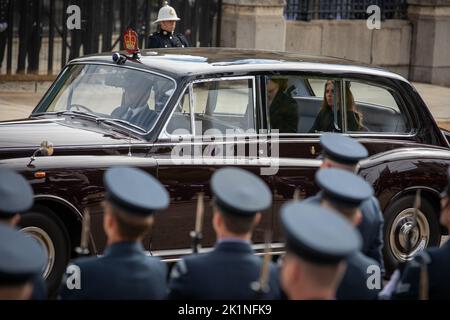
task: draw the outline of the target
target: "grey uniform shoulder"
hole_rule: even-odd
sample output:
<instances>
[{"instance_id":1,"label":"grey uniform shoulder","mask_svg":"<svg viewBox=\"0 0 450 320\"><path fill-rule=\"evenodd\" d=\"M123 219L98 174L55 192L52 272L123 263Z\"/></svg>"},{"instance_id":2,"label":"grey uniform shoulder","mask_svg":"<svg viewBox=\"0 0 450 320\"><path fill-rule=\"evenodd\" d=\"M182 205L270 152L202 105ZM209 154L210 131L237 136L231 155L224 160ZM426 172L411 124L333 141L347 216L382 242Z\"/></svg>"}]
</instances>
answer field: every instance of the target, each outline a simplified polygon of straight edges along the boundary
<instances>
[{"instance_id":1,"label":"grey uniform shoulder","mask_svg":"<svg viewBox=\"0 0 450 320\"><path fill-rule=\"evenodd\" d=\"M380 221L384 221L384 218L382 214L378 199L374 196L373 196L368 199L362 203L361 207L362 211L369 211L373 213L373 217Z\"/></svg>"},{"instance_id":2,"label":"grey uniform shoulder","mask_svg":"<svg viewBox=\"0 0 450 320\"><path fill-rule=\"evenodd\" d=\"M161 273L165 275L166 275L168 270L167 268L167 264L163 262L158 258L154 257L146 257L146 258L145 262L153 269L155 269Z\"/></svg>"}]
</instances>

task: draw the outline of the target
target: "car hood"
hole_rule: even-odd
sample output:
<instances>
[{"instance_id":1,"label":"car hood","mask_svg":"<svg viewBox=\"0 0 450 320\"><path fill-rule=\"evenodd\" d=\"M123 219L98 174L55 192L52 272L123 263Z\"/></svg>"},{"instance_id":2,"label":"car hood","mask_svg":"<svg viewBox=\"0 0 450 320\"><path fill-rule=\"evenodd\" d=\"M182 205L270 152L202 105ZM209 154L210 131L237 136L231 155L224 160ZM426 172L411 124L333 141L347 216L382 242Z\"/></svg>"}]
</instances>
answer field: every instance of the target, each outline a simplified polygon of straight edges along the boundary
<instances>
[{"instance_id":1,"label":"car hood","mask_svg":"<svg viewBox=\"0 0 450 320\"><path fill-rule=\"evenodd\" d=\"M97 124L93 121L61 117L53 119L25 119L10 121L0 122L0 148L15 148L38 147L43 140L49 141L56 147L85 145L89 146L98 145L113 145L125 143L129 143L130 139L135 141L144 142L143 141L112 130L106 125Z\"/></svg>"}]
</instances>

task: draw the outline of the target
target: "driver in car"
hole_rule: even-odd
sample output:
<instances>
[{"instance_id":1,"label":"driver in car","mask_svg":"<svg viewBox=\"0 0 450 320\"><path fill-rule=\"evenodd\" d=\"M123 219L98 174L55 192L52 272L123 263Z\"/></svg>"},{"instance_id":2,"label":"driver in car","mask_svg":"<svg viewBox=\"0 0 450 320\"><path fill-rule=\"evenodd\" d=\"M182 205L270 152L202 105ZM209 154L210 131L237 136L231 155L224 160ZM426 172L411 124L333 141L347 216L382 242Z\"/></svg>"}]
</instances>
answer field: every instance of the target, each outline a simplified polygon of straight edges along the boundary
<instances>
[{"instance_id":1,"label":"driver in car","mask_svg":"<svg viewBox=\"0 0 450 320\"><path fill-rule=\"evenodd\" d=\"M149 108L148 102L151 92L151 87L144 79L138 78L129 82L130 85L125 88L122 99L122 105L113 110L110 117L127 121L146 130L149 130L157 117L157 113Z\"/></svg>"}]
</instances>

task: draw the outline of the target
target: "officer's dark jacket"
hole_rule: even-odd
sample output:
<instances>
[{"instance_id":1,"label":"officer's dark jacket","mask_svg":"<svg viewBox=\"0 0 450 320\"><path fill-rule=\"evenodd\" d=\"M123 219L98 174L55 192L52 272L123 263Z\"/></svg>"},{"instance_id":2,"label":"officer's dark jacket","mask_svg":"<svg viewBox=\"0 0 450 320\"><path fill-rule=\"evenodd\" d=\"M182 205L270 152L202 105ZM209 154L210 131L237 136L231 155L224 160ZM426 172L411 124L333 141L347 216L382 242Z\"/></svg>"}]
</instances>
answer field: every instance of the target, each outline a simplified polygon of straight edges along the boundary
<instances>
[{"instance_id":1,"label":"officer's dark jacket","mask_svg":"<svg viewBox=\"0 0 450 320\"><path fill-rule=\"evenodd\" d=\"M250 245L245 242L222 242L218 243L213 251L204 254L189 256L184 258L176 265L172 271L169 286L170 291L169 295L169 299L184 299L233 300L256 299L257 295L251 288L251 283L258 280L262 264L262 259L255 255ZM270 269L270 278L269 282L270 290L267 294L263 295L262 299L278 299L280 296L277 267L271 262Z\"/></svg>"},{"instance_id":2,"label":"officer's dark jacket","mask_svg":"<svg viewBox=\"0 0 450 320\"><path fill-rule=\"evenodd\" d=\"M33 289L31 297L31 300L46 300L48 297L48 291L46 283L42 277L43 276L39 275L33 278Z\"/></svg>"},{"instance_id":3,"label":"officer's dark jacket","mask_svg":"<svg viewBox=\"0 0 450 320\"><path fill-rule=\"evenodd\" d=\"M297 105L296 101L284 93L279 90L272 102L270 106L270 121L272 129L278 129L280 133L296 133L297 131L298 116L297 113Z\"/></svg>"},{"instance_id":4,"label":"officer's dark jacket","mask_svg":"<svg viewBox=\"0 0 450 320\"><path fill-rule=\"evenodd\" d=\"M326 108L320 110L316 118L314 123L309 132L312 133L323 131L324 132L332 132L336 131L334 124L334 113L330 108ZM358 113L351 111L347 111L347 131L367 131L367 129L359 125L360 117ZM337 112L338 116L338 121L337 121L339 128L342 128L341 121L340 110Z\"/></svg>"},{"instance_id":5,"label":"officer's dark jacket","mask_svg":"<svg viewBox=\"0 0 450 320\"><path fill-rule=\"evenodd\" d=\"M150 35L147 48L160 48L183 47L189 47L189 44L185 36L179 33L176 34L161 30Z\"/></svg>"},{"instance_id":6,"label":"officer's dark jacket","mask_svg":"<svg viewBox=\"0 0 450 320\"><path fill-rule=\"evenodd\" d=\"M381 269L382 274L384 274L384 265L382 249L384 244L383 237L383 231L384 219L380 209L378 201L375 197L372 197L362 203L361 207L362 217L362 221L357 227L363 240L363 246L361 252L368 257L373 259L377 262ZM311 202L309 203L319 204L321 200L322 194L320 191L317 195L305 199L306 203Z\"/></svg>"},{"instance_id":7,"label":"officer's dark jacket","mask_svg":"<svg viewBox=\"0 0 450 320\"><path fill-rule=\"evenodd\" d=\"M372 197L362 203L361 210L363 218L358 227L363 239L363 246L361 251L367 256L377 261L381 268L383 275L385 271L384 268L383 251L384 241L383 233L384 223L384 218L379 205L379 201L374 197Z\"/></svg>"},{"instance_id":8,"label":"officer's dark jacket","mask_svg":"<svg viewBox=\"0 0 450 320\"><path fill-rule=\"evenodd\" d=\"M109 246L105 251L103 256L99 258L93 257L76 259L73 264L79 266L81 273L81 289L68 289L65 280L63 281L60 294L61 299L161 299L165 299L167 294L166 280L167 268L165 264L156 258L146 256L143 251L144 250L142 244L137 242L121 242Z\"/></svg>"},{"instance_id":9,"label":"officer's dark jacket","mask_svg":"<svg viewBox=\"0 0 450 320\"><path fill-rule=\"evenodd\" d=\"M347 269L336 293L336 298L339 300L376 300L381 288L382 278L381 273L375 273L378 272L368 268L372 266L379 267L376 261L367 257L360 252L357 252L347 259ZM375 280L373 279L369 279L370 276L377 276L378 274L379 278ZM368 284L375 286L373 288L369 288ZM376 288L378 284L380 287Z\"/></svg>"},{"instance_id":10,"label":"officer's dark jacket","mask_svg":"<svg viewBox=\"0 0 450 320\"><path fill-rule=\"evenodd\" d=\"M450 265L450 241L448 241L440 248L431 248L419 254L407 265L397 286L393 294L393 299L418 299L419 295L419 282L421 271L421 266L425 263L427 268L428 282L428 291L429 299L450 299L450 275L449 271Z\"/></svg>"},{"instance_id":11,"label":"officer's dark jacket","mask_svg":"<svg viewBox=\"0 0 450 320\"><path fill-rule=\"evenodd\" d=\"M0 0L0 23L7 22L8 20L8 11L9 1L7 0Z\"/></svg>"}]
</instances>

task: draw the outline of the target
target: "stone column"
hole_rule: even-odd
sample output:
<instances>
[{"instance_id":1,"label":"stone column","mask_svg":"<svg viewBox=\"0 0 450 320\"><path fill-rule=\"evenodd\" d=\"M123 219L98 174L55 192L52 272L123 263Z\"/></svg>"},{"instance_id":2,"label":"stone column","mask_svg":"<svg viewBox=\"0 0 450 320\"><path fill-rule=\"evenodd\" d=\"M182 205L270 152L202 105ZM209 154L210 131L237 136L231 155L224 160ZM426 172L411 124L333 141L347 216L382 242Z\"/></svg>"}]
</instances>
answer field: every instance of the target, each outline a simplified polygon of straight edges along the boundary
<instances>
[{"instance_id":1,"label":"stone column","mask_svg":"<svg viewBox=\"0 0 450 320\"><path fill-rule=\"evenodd\" d=\"M249 48L274 50L285 51L286 25L283 13L285 5L285 0L223 0L222 7L221 46L224 47Z\"/></svg>"},{"instance_id":2,"label":"stone column","mask_svg":"<svg viewBox=\"0 0 450 320\"><path fill-rule=\"evenodd\" d=\"M408 16L413 25L410 75L411 81L427 82L440 85L450 85L450 0L408 0Z\"/></svg>"}]
</instances>

